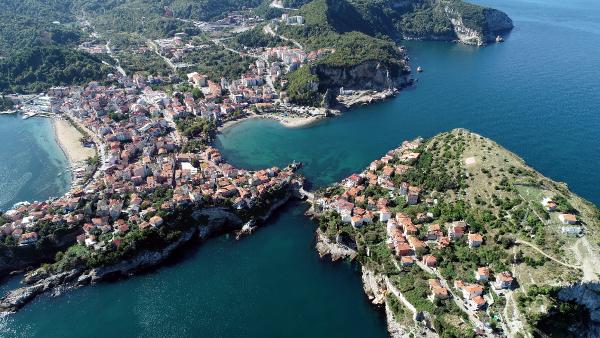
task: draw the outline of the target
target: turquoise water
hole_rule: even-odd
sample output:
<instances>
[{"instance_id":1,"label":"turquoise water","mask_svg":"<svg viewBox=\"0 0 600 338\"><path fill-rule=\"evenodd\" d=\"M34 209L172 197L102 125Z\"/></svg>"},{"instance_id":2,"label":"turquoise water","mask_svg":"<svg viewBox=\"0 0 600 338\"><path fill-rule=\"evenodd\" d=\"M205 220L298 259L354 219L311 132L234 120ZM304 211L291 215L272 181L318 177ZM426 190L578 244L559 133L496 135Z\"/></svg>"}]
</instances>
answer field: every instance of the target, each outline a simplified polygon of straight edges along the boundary
<instances>
[{"instance_id":1,"label":"turquoise water","mask_svg":"<svg viewBox=\"0 0 600 338\"><path fill-rule=\"evenodd\" d=\"M360 169L401 141L418 135L429 136L456 127L465 127L492 138L524 158L527 162L546 175L567 183L576 192L600 205L600 132L600 4L596 1L537 1L506 0L485 2L508 12L517 26L505 43L481 49L452 44L412 42L408 44L413 66L421 65L426 72L416 75L419 83L392 100L376 105L354 109L343 116L308 128L288 130L271 121L248 121L225 131L219 138L219 146L230 161L239 166L254 168L286 164L295 160L306 163L304 172L314 185L325 185ZM153 337L197 336L210 337L382 337L386 335L383 318L369 304L361 289L359 275L351 265L322 263L313 249L314 225L302 215L303 205L291 204L254 235L239 242L226 236L217 238L183 254L170 264L150 273L119 282L83 288L54 299L41 298L15 315L0 319L0 336L69 337L130 336Z\"/></svg>"},{"instance_id":2,"label":"turquoise water","mask_svg":"<svg viewBox=\"0 0 600 338\"><path fill-rule=\"evenodd\" d=\"M0 115L0 210L6 210L16 203L21 201L44 200L52 196L60 196L66 192L70 183L70 175L64 172L68 166L68 162L64 154L55 141L53 128L50 120L42 118L31 118L23 121L19 115Z\"/></svg>"}]
</instances>

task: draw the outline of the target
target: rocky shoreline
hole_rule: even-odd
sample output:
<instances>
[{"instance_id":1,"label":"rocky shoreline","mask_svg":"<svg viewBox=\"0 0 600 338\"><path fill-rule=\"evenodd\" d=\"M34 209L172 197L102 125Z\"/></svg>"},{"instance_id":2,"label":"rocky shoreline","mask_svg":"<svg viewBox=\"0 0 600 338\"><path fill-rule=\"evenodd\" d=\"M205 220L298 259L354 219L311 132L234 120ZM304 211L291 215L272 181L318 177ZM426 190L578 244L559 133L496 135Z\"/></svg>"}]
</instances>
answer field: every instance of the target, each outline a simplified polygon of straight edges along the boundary
<instances>
[{"instance_id":1,"label":"rocky shoreline","mask_svg":"<svg viewBox=\"0 0 600 338\"><path fill-rule=\"evenodd\" d=\"M156 267L172 255L174 251L178 249L195 238L204 240L219 234L241 229L243 222L237 215L226 208L217 207L199 210L192 216L197 220L202 216L208 217L207 225L195 225L180 235L178 239L160 250L144 250L132 258L124 260L115 264L91 269L74 269L57 273L49 273L44 270L38 269L26 274L21 283L27 285L8 292L0 301L0 314L16 312L41 294L47 293L53 296L57 296L72 289L98 283L108 279L127 277L150 268ZM260 222L265 222L278 209L286 204L294 195L290 192L283 198L273 203L265 213L256 219Z\"/></svg>"}]
</instances>

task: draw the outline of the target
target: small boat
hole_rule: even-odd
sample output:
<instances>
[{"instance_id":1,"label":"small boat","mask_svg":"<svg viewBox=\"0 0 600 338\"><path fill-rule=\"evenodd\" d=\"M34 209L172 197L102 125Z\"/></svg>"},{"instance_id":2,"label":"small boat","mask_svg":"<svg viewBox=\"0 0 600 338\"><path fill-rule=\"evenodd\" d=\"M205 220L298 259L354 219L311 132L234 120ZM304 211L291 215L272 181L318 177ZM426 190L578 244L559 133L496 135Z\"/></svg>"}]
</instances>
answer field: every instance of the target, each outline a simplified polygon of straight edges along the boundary
<instances>
[{"instance_id":1,"label":"small boat","mask_svg":"<svg viewBox=\"0 0 600 338\"><path fill-rule=\"evenodd\" d=\"M423 68L419 66L417 68L417 72L423 72Z\"/></svg>"},{"instance_id":2,"label":"small boat","mask_svg":"<svg viewBox=\"0 0 600 338\"><path fill-rule=\"evenodd\" d=\"M497 44L498 43L504 42L504 38L502 36L498 35L495 40L496 40Z\"/></svg>"}]
</instances>

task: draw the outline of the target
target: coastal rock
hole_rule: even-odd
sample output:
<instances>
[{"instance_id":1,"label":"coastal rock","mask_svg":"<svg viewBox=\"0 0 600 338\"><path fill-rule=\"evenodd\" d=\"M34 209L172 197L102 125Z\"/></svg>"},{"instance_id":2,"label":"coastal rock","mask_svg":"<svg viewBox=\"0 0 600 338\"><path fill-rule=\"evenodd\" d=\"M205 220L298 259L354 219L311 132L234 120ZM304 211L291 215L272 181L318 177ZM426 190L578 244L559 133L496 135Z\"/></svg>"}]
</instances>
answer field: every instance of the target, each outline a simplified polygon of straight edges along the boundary
<instances>
[{"instance_id":1,"label":"coastal rock","mask_svg":"<svg viewBox=\"0 0 600 338\"><path fill-rule=\"evenodd\" d=\"M23 269L49 261L52 261L57 251L62 251L75 243L77 235L81 234L81 228L76 228L71 229L65 234L59 237L49 236L45 246L43 248L39 248L34 245L26 246L4 247L0 249L0 276L8 275L9 272Z\"/></svg>"},{"instance_id":2,"label":"coastal rock","mask_svg":"<svg viewBox=\"0 0 600 338\"><path fill-rule=\"evenodd\" d=\"M334 243L323 233L317 228L317 239L316 248L321 258L330 255L332 261L336 261L340 259L350 258L351 260L355 258L358 253L354 250L342 244Z\"/></svg>"},{"instance_id":3,"label":"coastal rock","mask_svg":"<svg viewBox=\"0 0 600 338\"><path fill-rule=\"evenodd\" d=\"M385 301L386 290L385 283L381 275L376 275L373 271L368 269L363 266L361 268L362 274L361 276L363 284L363 288L365 292L373 304L379 305L384 303Z\"/></svg>"},{"instance_id":4,"label":"coastal rock","mask_svg":"<svg viewBox=\"0 0 600 338\"><path fill-rule=\"evenodd\" d=\"M409 333L410 331L400 324L399 324L392 311L389 305L386 303L385 307L386 323L388 332L391 338L399 338L410 337Z\"/></svg>"},{"instance_id":5,"label":"coastal rock","mask_svg":"<svg viewBox=\"0 0 600 338\"><path fill-rule=\"evenodd\" d=\"M561 289L558 294L558 299L565 301L573 301L586 307L590 314L590 321L586 327L581 329L586 330L583 332L580 331L582 337L600 337L600 284L596 282L592 282L588 283L579 283L568 286Z\"/></svg>"},{"instance_id":6,"label":"coastal rock","mask_svg":"<svg viewBox=\"0 0 600 338\"><path fill-rule=\"evenodd\" d=\"M483 27L478 26L476 27L469 23L462 13L450 4L448 4L443 8L452 25L455 34L459 42L466 44L481 46L489 42L495 41L496 36L513 28L513 21L503 12L495 9L487 8L483 10L483 15L485 23Z\"/></svg>"},{"instance_id":7,"label":"coastal rock","mask_svg":"<svg viewBox=\"0 0 600 338\"><path fill-rule=\"evenodd\" d=\"M60 285L65 282L71 281L79 272L77 269L68 271L53 275L41 280L36 284L16 289L9 292L0 300L0 312L14 312L26 304L38 295Z\"/></svg>"},{"instance_id":8,"label":"coastal rock","mask_svg":"<svg viewBox=\"0 0 600 338\"><path fill-rule=\"evenodd\" d=\"M204 225L199 225L199 238L205 239L219 232L227 231L239 228L244 224L243 220L229 209L224 207L216 207L212 208L208 208L196 211L192 217Z\"/></svg>"},{"instance_id":9,"label":"coastal rock","mask_svg":"<svg viewBox=\"0 0 600 338\"><path fill-rule=\"evenodd\" d=\"M172 252L183 244L189 241L196 232L196 228L192 228L181 235L177 241L171 243L162 250L154 251L144 251L130 260L126 260L116 264L104 267L93 269L85 275L89 276L91 285L97 282L112 276L123 276L135 271L154 266L161 262L171 255Z\"/></svg>"}]
</instances>

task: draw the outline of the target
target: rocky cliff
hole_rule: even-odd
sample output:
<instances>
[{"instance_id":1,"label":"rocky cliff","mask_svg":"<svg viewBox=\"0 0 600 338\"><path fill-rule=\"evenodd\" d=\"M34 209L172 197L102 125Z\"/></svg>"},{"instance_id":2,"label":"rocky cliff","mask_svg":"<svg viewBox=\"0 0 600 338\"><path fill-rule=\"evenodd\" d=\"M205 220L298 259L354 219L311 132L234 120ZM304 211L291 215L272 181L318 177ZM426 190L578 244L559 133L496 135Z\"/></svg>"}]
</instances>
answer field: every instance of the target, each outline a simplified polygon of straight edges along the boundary
<instances>
[{"instance_id":1,"label":"rocky cliff","mask_svg":"<svg viewBox=\"0 0 600 338\"><path fill-rule=\"evenodd\" d=\"M335 66L324 64L319 64L315 66L314 70L319 79L319 88L323 89L334 88L340 88L358 90L375 90L379 91L394 88L401 88L410 84L411 80L408 72L408 68L404 66L400 69L393 69L380 61L366 61L359 64L351 66Z\"/></svg>"},{"instance_id":2,"label":"rocky cliff","mask_svg":"<svg viewBox=\"0 0 600 338\"><path fill-rule=\"evenodd\" d=\"M455 34L458 41L462 43L481 46L489 42L495 41L496 37L501 34L508 31L513 28L512 20L504 12L494 9L488 8L482 9L478 20L472 20L466 17L465 13L455 7L451 4L445 4L444 10L450 21Z\"/></svg>"},{"instance_id":3,"label":"rocky cliff","mask_svg":"<svg viewBox=\"0 0 600 338\"><path fill-rule=\"evenodd\" d=\"M10 272L25 269L41 263L53 260L55 252L66 249L74 243L77 235L81 232L81 228L74 228L59 238L55 236L50 236L46 242L39 247L33 245L29 246L4 247L0 248L0 282L3 276L7 276Z\"/></svg>"},{"instance_id":4,"label":"rocky cliff","mask_svg":"<svg viewBox=\"0 0 600 338\"><path fill-rule=\"evenodd\" d=\"M563 301L572 301L585 307L589 312L590 317L588 322L581 323L582 325L578 327L580 336L583 337L591 337L595 338L600 337L600 284L597 282L590 282L588 283L577 283L561 289L558 293L558 298Z\"/></svg>"}]
</instances>

